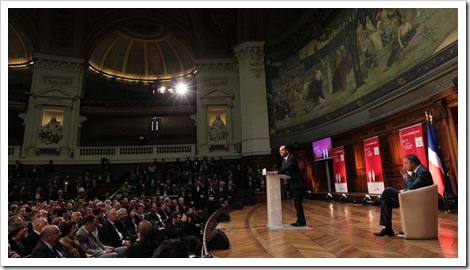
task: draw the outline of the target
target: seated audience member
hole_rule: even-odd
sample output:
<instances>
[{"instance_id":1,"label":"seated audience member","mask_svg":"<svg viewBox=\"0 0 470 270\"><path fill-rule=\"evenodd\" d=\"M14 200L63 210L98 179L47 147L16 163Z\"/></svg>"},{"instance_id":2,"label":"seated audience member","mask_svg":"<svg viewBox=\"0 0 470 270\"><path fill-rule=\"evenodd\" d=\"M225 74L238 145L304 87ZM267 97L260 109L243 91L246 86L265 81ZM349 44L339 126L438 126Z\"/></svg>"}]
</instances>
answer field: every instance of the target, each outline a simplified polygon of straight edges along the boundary
<instances>
[{"instance_id":1,"label":"seated audience member","mask_svg":"<svg viewBox=\"0 0 470 270\"><path fill-rule=\"evenodd\" d=\"M20 257L25 257L30 255L31 253L31 249L25 239L27 231L26 227L26 223L23 221L18 221L11 224L10 225L8 231L8 235L9 243L11 247L11 251L13 251L17 253Z\"/></svg>"},{"instance_id":2,"label":"seated audience member","mask_svg":"<svg viewBox=\"0 0 470 270\"><path fill-rule=\"evenodd\" d=\"M121 247L115 248L108 246L103 245L91 232L96 228L97 220L95 216L91 215L86 217L83 225L79 229L76 234L76 237L82 247L85 249L86 253L98 258L108 258L125 257L125 252L127 251L127 247Z\"/></svg>"},{"instance_id":3,"label":"seated audience member","mask_svg":"<svg viewBox=\"0 0 470 270\"><path fill-rule=\"evenodd\" d=\"M151 207L150 212L148 212L145 218L145 219L150 221L156 228L165 227L164 220L160 214L160 212L158 208L158 204L157 203L153 203Z\"/></svg>"},{"instance_id":4,"label":"seated audience member","mask_svg":"<svg viewBox=\"0 0 470 270\"><path fill-rule=\"evenodd\" d=\"M121 190L120 190L122 195L127 196L129 196L127 195L131 192L131 188L127 181L126 180L121 188Z\"/></svg>"},{"instance_id":5,"label":"seated audience member","mask_svg":"<svg viewBox=\"0 0 470 270\"><path fill-rule=\"evenodd\" d=\"M63 248L65 252L66 258L83 258L92 257L91 255L87 254L83 247L80 244L76 238L76 233L78 229L75 222L70 221L66 221L59 226L60 231L62 232L62 236L59 241Z\"/></svg>"},{"instance_id":6,"label":"seated audience member","mask_svg":"<svg viewBox=\"0 0 470 270\"><path fill-rule=\"evenodd\" d=\"M413 154L404 156L405 168L399 171L403 177L406 188L400 191L390 187L386 187L381 195L380 202L381 206L380 225L386 226L379 232L375 232L374 235L379 236L394 236L394 232L392 228L392 208L399 208L399 203L398 194L401 192L405 192L409 190L417 189L423 187L432 185L433 181L432 177L428 169L422 165L418 157Z\"/></svg>"},{"instance_id":7,"label":"seated audience member","mask_svg":"<svg viewBox=\"0 0 470 270\"><path fill-rule=\"evenodd\" d=\"M128 230L127 226L125 224L128 214L127 209L123 208L120 208L120 209L116 211L118 219L117 220L114 225L121 233L122 234L124 239L128 240L132 243L137 238L137 234L133 234L132 230Z\"/></svg>"},{"instance_id":8,"label":"seated audience member","mask_svg":"<svg viewBox=\"0 0 470 270\"><path fill-rule=\"evenodd\" d=\"M171 221L165 230L167 239L180 239L184 241L190 251L194 251L200 243L199 238L191 234L194 230L193 225L186 215L176 211L171 214Z\"/></svg>"},{"instance_id":9,"label":"seated audience member","mask_svg":"<svg viewBox=\"0 0 470 270\"><path fill-rule=\"evenodd\" d=\"M130 207L129 209L129 213L124 223L125 226L127 230L131 232L132 234L137 235L138 231L138 225L139 221L137 219L136 206L134 207Z\"/></svg>"},{"instance_id":10,"label":"seated audience member","mask_svg":"<svg viewBox=\"0 0 470 270\"><path fill-rule=\"evenodd\" d=\"M138 228L138 236L136 240L126 252L126 257L131 258L147 258L152 257L157 246L155 239L154 232L154 228L151 222L147 220L144 220L139 223Z\"/></svg>"},{"instance_id":11,"label":"seated audience member","mask_svg":"<svg viewBox=\"0 0 470 270\"><path fill-rule=\"evenodd\" d=\"M156 249L154 254L153 257L158 258L187 258L189 257L189 253L186 245L184 241L179 239L169 239L164 242Z\"/></svg>"},{"instance_id":12,"label":"seated audience member","mask_svg":"<svg viewBox=\"0 0 470 270\"><path fill-rule=\"evenodd\" d=\"M118 221L117 212L115 208L111 208L106 215L106 220L103 225L99 233L101 241L105 244L111 246L115 247L119 247L123 246L130 247L131 241L125 239L125 235L116 227L116 222Z\"/></svg>"},{"instance_id":13,"label":"seated audience member","mask_svg":"<svg viewBox=\"0 0 470 270\"><path fill-rule=\"evenodd\" d=\"M35 219L32 223L32 226L33 228L31 233L29 233L25 240L28 244L30 246L31 250L36 246L40 239L40 234L43 228L47 225L48 225L47 219L43 218L37 218L39 219Z\"/></svg>"},{"instance_id":14,"label":"seated audience member","mask_svg":"<svg viewBox=\"0 0 470 270\"><path fill-rule=\"evenodd\" d=\"M33 230L33 222L40 217L39 211L38 210L34 210L29 213L29 222L27 224L27 228L28 236Z\"/></svg>"},{"instance_id":15,"label":"seated audience member","mask_svg":"<svg viewBox=\"0 0 470 270\"><path fill-rule=\"evenodd\" d=\"M31 256L33 258L65 258L65 252L59 242L60 236L61 238L61 233L57 225L46 225L42 230L40 236L40 240L36 246L33 250Z\"/></svg>"}]
</instances>

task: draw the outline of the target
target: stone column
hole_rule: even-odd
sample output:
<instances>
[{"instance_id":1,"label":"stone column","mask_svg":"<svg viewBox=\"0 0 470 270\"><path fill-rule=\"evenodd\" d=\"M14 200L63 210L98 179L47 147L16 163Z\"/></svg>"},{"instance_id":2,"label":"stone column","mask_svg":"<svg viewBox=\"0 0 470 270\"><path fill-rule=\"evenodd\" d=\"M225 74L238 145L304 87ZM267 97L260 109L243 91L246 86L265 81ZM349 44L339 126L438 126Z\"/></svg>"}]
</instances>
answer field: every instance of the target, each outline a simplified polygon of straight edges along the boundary
<instances>
[{"instance_id":1,"label":"stone column","mask_svg":"<svg viewBox=\"0 0 470 270\"><path fill-rule=\"evenodd\" d=\"M196 75L197 83L197 115L195 119L197 124L197 156L240 158L240 154L238 151L240 143L240 135L238 79L238 74L236 66L233 59L197 59L196 62L198 71ZM223 114L223 121L226 127L226 136L217 140L211 140L209 133L210 127L215 113L219 112Z\"/></svg>"},{"instance_id":2,"label":"stone column","mask_svg":"<svg viewBox=\"0 0 470 270\"><path fill-rule=\"evenodd\" d=\"M234 49L239 65L239 81L240 91L241 113L242 141L242 155L246 156L270 154L269 122L268 118L267 97L264 60L264 46L265 42L254 41L250 41L237 45Z\"/></svg>"},{"instance_id":3,"label":"stone column","mask_svg":"<svg viewBox=\"0 0 470 270\"><path fill-rule=\"evenodd\" d=\"M63 57L41 54L35 54L35 65L27 114L19 116L25 120L25 132L22 155L30 160L65 160L71 158L73 149L77 148L80 120L80 102L82 93L84 73L84 60L75 58ZM49 141L40 136L41 130L50 118L56 118L59 122L62 128L62 133L60 139Z\"/></svg>"}]
</instances>

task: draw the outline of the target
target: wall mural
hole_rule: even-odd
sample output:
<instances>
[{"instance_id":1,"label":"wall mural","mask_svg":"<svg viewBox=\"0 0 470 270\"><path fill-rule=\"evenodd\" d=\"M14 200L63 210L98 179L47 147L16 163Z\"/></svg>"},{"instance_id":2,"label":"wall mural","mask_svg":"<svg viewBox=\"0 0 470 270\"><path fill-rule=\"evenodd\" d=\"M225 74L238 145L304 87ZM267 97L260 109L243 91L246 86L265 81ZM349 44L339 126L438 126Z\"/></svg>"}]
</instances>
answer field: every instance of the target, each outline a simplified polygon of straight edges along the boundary
<instances>
[{"instance_id":1,"label":"wall mural","mask_svg":"<svg viewBox=\"0 0 470 270\"><path fill-rule=\"evenodd\" d=\"M310 40L308 44L289 57L276 61L272 59L267 66L271 125L271 135L286 133L295 126L303 128L310 122L352 103L357 103L360 98L381 88L388 82L429 58L457 40L457 9L443 9L396 8L392 9L345 9L324 30L321 35Z\"/></svg>"}]
</instances>

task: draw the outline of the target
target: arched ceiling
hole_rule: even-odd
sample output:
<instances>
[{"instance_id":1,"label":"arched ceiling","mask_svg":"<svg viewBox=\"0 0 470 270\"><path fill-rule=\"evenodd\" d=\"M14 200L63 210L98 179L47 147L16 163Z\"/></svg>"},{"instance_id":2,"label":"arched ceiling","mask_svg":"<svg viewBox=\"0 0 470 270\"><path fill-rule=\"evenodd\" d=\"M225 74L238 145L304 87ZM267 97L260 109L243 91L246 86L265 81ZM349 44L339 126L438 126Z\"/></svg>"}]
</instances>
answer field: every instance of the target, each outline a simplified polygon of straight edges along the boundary
<instances>
[{"instance_id":1,"label":"arched ceiling","mask_svg":"<svg viewBox=\"0 0 470 270\"><path fill-rule=\"evenodd\" d=\"M9 11L9 16L15 20L9 20L9 64L16 65L31 61L35 52L75 57L84 57L95 71L120 78L149 81L163 80L190 75L196 71L195 58L218 58L233 57L233 45L248 40L265 40L268 47L279 44L286 50L280 42L287 39L303 26L307 19L322 13L321 9L239 9L235 8L223 9L188 9L184 8L156 9L85 9L20 9ZM20 29L28 29L29 36L20 33ZM36 40L34 49L30 40ZM21 22L17 26L14 22Z\"/></svg>"},{"instance_id":2,"label":"arched ceiling","mask_svg":"<svg viewBox=\"0 0 470 270\"><path fill-rule=\"evenodd\" d=\"M22 33L11 24L9 24L8 35L8 65L23 65L28 63L32 61L33 57L33 48L28 38L21 34Z\"/></svg>"},{"instance_id":3,"label":"arched ceiling","mask_svg":"<svg viewBox=\"0 0 470 270\"><path fill-rule=\"evenodd\" d=\"M189 75L195 72L196 68L193 53L191 48L176 37L172 31L161 26L155 23L146 22L126 25L108 35L99 42L92 52L89 59L89 63L93 68L106 74L122 78L142 80L165 80Z\"/></svg>"}]
</instances>

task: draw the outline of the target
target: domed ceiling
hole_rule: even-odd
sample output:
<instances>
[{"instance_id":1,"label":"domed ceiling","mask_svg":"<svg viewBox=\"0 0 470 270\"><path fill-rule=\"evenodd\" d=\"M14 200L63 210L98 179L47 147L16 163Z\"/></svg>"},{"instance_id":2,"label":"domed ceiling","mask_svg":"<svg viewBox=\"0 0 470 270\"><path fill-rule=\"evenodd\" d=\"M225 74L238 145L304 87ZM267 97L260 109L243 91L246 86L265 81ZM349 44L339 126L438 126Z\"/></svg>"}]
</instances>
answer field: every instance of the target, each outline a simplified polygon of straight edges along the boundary
<instances>
[{"instance_id":1,"label":"domed ceiling","mask_svg":"<svg viewBox=\"0 0 470 270\"><path fill-rule=\"evenodd\" d=\"M190 75L196 71L196 67L192 50L175 36L171 31L153 23L135 23L123 27L113 32L107 36L95 47L90 56L89 63L93 69L109 75L127 79L142 80L165 80Z\"/></svg>"},{"instance_id":2,"label":"domed ceiling","mask_svg":"<svg viewBox=\"0 0 470 270\"><path fill-rule=\"evenodd\" d=\"M28 38L23 38L20 32L11 25L13 24L9 24L8 35L8 65L21 65L26 64L32 61L33 57L33 48Z\"/></svg>"}]
</instances>

